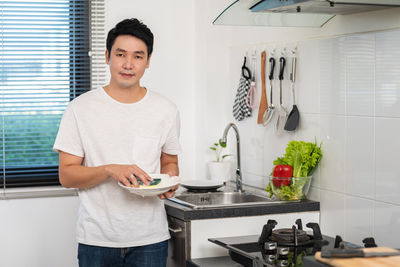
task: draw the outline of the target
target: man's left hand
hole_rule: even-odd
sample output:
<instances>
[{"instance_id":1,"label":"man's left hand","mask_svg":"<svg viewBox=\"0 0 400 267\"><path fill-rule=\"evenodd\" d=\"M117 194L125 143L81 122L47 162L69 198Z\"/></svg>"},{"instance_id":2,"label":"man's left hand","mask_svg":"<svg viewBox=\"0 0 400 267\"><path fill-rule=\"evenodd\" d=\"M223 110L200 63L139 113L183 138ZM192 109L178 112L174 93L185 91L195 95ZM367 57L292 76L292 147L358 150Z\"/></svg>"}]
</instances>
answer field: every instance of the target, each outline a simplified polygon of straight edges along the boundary
<instances>
[{"instance_id":1,"label":"man's left hand","mask_svg":"<svg viewBox=\"0 0 400 267\"><path fill-rule=\"evenodd\" d=\"M173 187L168 191L162 194L158 195L159 198L163 200L166 199L173 197L175 195L175 191L179 188L179 185L177 185ZM175 172L171 171L167 172L167 173L170 177L175 176L176 176Z\"/></svg>"},{"instance_id":2,"label":"man's left hand","mask_svg":"<svg viewBox=\"0 0 400 267\"><path fill-rule=\"evenodd\" d=\"M168 191L162 194L158 195L160 199L167 199L173 197L175 195L175 191L179 188L179 185L177 185L173 187Z\"/></svg>"}]
</instances>

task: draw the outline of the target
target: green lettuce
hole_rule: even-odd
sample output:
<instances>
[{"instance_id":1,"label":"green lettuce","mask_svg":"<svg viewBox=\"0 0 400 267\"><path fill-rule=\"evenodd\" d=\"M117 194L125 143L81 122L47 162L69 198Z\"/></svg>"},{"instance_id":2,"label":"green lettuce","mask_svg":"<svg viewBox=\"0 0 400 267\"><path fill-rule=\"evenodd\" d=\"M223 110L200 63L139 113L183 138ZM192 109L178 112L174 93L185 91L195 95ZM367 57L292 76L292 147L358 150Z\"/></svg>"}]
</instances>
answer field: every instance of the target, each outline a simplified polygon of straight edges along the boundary
<instances>
[{"instance_id":1,"label":"green lettuce","mask_svg":"<svg viewBox=\"0 0 400 267\"><path fill-rule=\"evenodd\" d=\"M293 167L293 177L307 177L312 175L321 159L322 155L321 144L314 143L294 140L289 142L286 148L286 152L283 157L278 157L273 163L274 167L277 165L289 165ZM287 186L282 186L279 188L275 188L276 193L281 200L295 200L303 198L303 188L306 182L306 179L301 179L294 183ZM269 194L271 198L273 194L274 195L271 184L269 183L265 189ZM274 170L272 168L271 177Z\"/></svg>"},{"instance_id":2,"label":"green lettuce","mask_svg":"<svg viewBox=\"0 0 400 267\"><path fill-rule=\"evenodd\" d=\"M294 141L289 142L286 149L286 152L283 157L279 157L273 162L274 166L281 164L293 166L293 177L306 177L311 175L314 171L322 157L321 145L318 146L315 141L315 143L300 141Z\"/></svg>"}]
</instances>

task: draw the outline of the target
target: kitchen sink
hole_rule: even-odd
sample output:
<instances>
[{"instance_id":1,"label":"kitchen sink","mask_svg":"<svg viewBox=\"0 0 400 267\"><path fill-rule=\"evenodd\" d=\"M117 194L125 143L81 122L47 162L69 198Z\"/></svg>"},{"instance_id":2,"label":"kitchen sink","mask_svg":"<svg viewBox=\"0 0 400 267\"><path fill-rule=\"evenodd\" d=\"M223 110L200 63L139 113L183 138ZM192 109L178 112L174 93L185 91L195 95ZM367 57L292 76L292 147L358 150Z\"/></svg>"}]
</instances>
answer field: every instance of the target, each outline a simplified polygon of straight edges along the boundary
<instances>
[{"instance_id":1,"label":"kitchen sink","mask_svg":"<svg viewBox=\"0 0 400 267\"><path fill-rule=\"evenodd\" d=\"M187 193L179 195L169 199L169 200L182 205L196 209L207 208L223 207L232 206L246 206L273 204L280 202L278 201L272 201L265 197L256 195L251 193L243 192L210 192L208 193Z\"/></svg>"}]
</instances>

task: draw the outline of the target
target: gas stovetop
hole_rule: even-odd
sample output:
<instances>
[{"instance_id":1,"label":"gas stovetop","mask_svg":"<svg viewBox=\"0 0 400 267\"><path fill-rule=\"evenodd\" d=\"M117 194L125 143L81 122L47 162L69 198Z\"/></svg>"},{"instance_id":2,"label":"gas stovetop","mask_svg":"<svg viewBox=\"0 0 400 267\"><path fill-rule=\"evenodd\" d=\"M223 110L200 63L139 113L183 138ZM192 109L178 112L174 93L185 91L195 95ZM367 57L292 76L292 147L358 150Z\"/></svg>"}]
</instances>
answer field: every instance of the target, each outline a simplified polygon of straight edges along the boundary
<instances>
[{"instance_id":1,"label":"gas stovetop","mask_svg":"<svg viewBox=\"0 0 400 267\"><path fill-rule=\"evenodd\" d=\"M307 232L303 229L301 220L299 218L293 228L274 229L277 224L276 220L269 220L267 224L263 227L261 235L254 235L233 237L217 238L211 238L208 240L229 250L229 254L234 261L239 263L244 266L254 267L255 266L294 266L298 267L302 266L304 256L314 255L318 251L341 247L352 248L361 247L344 241L340 236L332 237L321 234L320 228L317 223L309 223L305 225L312 230L312 233ZM363 240L365 247L372 247L376 246L375 242L373 238L367 238Z\"/></svg>"}]
</instances>

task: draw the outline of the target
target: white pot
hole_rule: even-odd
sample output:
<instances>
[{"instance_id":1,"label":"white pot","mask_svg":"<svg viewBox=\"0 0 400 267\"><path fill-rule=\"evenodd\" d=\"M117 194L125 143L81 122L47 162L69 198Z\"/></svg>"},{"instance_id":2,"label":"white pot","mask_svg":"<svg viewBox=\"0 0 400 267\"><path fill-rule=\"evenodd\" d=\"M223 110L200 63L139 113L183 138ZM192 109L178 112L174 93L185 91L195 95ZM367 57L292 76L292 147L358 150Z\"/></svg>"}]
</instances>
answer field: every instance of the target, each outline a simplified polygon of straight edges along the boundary
<instances>
[{"instance_id":1,"label":"white pot","mask_svg":"<svg viewBox=\"0 0 400 267\"><path fill-rule=\"evenodd\" d=\"M231 163L230 161L218 162L214 161L212 162L208 162L208 175L209 179L222 182L225 182L231 179Z\"/></svg>"}]
</instances>

